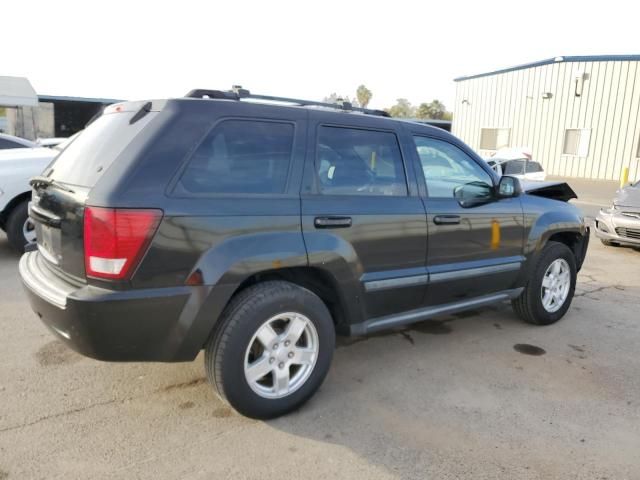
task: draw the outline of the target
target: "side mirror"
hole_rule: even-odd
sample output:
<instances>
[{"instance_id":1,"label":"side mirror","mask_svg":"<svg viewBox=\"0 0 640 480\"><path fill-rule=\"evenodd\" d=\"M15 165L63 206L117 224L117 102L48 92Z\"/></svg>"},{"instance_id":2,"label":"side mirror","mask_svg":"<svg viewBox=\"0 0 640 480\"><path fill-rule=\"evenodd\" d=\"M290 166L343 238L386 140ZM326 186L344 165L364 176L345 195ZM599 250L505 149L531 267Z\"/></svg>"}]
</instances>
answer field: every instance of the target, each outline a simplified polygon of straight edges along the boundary
<instances>
[{"instance_id":1,"label":"side mirror","mask_svg":"<svg viewBox=\"0 0 640 480\"><path fill-rule=\"evenodd\" d=\"M454 197L462 207L466 208L488 203L495 199L494 189L489 185L480 181L475 181L460 185L454 188L453 195Z\"/></svg>"},{"instance_id":2,"label":"side mirror","mask_svg":"<svg viewBox=\"0 0 640 480\"><path fill-rule=\"evenodd\" d=\"M519 196L522 192L522 187L518 178L509 176L502 176L499 181L497 189L497 196L500 198L510 198Z\"/></svg>"}]
</instances>

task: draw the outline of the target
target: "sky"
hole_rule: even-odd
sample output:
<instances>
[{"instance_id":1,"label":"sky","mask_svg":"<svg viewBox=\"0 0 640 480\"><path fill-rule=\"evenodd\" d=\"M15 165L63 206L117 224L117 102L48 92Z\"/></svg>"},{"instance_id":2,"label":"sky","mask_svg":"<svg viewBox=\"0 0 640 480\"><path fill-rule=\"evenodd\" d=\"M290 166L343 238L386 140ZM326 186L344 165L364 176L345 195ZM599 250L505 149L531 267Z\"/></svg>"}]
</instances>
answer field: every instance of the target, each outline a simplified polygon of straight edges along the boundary
<instances>
[{"instance_id":1,"label":"sky","mask_svg":"<svg viewBox=\"0 0 640 480\"><path fill-rule=\"evenodd\" d=\"M178 1L2 0L0 75L27 76L39 94L128 99L179 97L194 88L226 89L239 84L255 93L320 100L333 92L352 97L358 85L365 84L373 93L370 108L389 108L399 98L407 98L413 104L439 99L452 111L455 92L453 78L563 55L640 54L639 3L631 1L472 1L321 1Z\"/></svg>"}]
</instances>

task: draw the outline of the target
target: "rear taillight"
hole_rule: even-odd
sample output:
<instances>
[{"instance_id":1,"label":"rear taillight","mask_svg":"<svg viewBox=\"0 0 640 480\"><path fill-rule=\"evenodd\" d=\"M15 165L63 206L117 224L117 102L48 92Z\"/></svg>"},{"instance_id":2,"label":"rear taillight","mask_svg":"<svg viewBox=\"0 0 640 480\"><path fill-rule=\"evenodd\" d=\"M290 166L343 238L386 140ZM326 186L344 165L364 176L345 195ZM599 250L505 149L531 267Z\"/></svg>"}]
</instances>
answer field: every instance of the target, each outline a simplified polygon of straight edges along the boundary
<instances>
[{"instance_id":1,"label":"rear taillight","mask_svg":"<svg viewBox=\"0 0 640 480\"><path fill-rule=\"evenodd\" d=\"M154 209L118 209L95 207L86 207L84 214L84 236L85 268L87 276L109 279L127 279L133 271L146 251L150 241L154 234L162 217L162 211Z\"/></svg>"}]
</instances>

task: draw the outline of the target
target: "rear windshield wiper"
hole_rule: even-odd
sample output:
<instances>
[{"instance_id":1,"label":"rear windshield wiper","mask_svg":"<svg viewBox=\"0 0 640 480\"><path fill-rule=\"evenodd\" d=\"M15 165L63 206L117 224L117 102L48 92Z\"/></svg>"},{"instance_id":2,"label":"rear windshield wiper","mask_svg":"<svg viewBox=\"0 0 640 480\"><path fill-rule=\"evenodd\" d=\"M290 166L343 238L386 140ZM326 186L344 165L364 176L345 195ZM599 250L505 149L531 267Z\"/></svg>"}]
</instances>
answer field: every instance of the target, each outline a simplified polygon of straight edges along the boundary
<instances>
[{"instance_id":1,"label":"rear windshield wiper","mask_svg":"<svg viewBox=\"0 0 640 480\"><path fill-rule=\"evenodd\" d=\"M74 190L70 189L54 179L49 177L39 176L32 177L29 182L29 185L35 188L42 186L47 186L54 185L61 190L65 191L69 193L75 193Z\"/></svg>"}]
</instances>

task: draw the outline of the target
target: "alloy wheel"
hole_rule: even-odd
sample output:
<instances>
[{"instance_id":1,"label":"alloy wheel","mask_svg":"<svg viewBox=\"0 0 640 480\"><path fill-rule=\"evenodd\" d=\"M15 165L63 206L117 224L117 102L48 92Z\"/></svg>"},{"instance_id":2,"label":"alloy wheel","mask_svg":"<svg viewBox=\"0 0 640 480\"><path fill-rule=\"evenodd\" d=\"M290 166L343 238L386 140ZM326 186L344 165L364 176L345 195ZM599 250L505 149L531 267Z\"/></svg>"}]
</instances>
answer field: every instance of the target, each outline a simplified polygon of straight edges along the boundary
<instances>
[{"instance_id":1,"label":"alloy wheel","mask_svg":"<svg viewBox=\"0 0 640 480\"><path fill-rule=\"evenodd\" d=\"M244 368L245 377L251 389L261 397L271 399L281 398L291 394L302 386L308 379L313 371L318 357L319 343L318 333L313 323L305 316L299 313L287 312L272 317L261 325L250 341L245 355Z\"/></svg>"}]
</instances>

